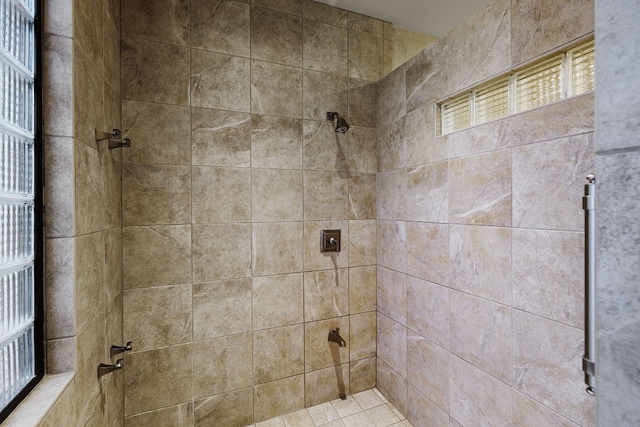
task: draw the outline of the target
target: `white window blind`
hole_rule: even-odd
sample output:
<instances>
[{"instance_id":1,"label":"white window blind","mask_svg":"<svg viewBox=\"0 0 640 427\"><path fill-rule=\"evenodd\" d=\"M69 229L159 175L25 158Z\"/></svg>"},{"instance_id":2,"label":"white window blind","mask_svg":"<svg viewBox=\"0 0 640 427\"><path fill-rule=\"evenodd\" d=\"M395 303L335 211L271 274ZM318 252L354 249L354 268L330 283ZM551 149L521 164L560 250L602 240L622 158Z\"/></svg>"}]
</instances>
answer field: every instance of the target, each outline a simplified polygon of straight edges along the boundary
<instances>
[{"instance_id":1,"label":"white window blind","mask_svg":"<svg viewBox=\"0 0 640 427\"><path fill-rule=\"evenodd\" d=\"M515 74L516 112L524 111L560 100L562 97L563 55L559 55L533 67L522 71Z\"/></svg>"},{"instance_id":2,"label":"white window blind","mask_svg":"<svg viewBox=\"0 0 640 427\"><path fill-rule=\"evenodd\" d=\"M4 409L11 401L35 376L34 317L34 241L35 237L34 208L34 130L35 105L34 84L35 51L34 0L0 0L0 182L0 409Z\"/></svg>"},{"instance_id":3,"label":"white window blind","mask_svg":"<svg viewBox=\"0 0 640 427\"><path fill-rule=\"evenodd\" d=\"M441 106L442 128L442 132L445 134L457 131L458 130L464 129L470 126L471 112L471 107L469 95L467 94L463 96L455 98L446 103Z\"/></svg>"},{"instance_id":4,"label":"white window blind","mask_svg":"<svg viewBox=\"0 0 640 427\"><path fill-rule=\"evenodd\" d=\"M505 78L486 86L481 87L475 91L475 124L479 124L505 117L509 114L509 78Z\"/></svg>"},{"instance_id":5,"label":"white window blind","mask_svg":"<svg viewBox=\"0 0 640 427\"><path fill-rule=\"evenodd\" d=\"M595 89L595 50L594 41L569 51L568 55L570 63L571 73L571 95L578 95Z\"/></svg>"}]
</instances>

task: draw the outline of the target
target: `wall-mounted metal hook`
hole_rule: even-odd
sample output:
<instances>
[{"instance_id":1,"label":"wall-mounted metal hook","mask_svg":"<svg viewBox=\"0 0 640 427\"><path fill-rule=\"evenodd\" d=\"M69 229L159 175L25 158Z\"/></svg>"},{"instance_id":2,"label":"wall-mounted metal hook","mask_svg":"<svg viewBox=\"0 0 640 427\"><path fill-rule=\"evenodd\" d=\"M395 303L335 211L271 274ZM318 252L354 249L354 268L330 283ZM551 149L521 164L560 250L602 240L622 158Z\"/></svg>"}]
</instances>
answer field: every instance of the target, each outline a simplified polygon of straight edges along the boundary
<instances>
[{"instance_id":1,"label":"wall-mounted metal hook","mask_svg":"<svg viewBox=\"0 0 640 427\"><path fill-rule=\"evenodd\" d=\"M95 132L95 141L109 140L109 149L112 149L126 147L130 147L131 143L130 139L126 138L122 139L122 133L120 129L114 129L111 133L100 131L96 129Z\"/></svg>"},{"instance_id":2,"label":"wall-mounted metal hook","mask_svg":"<svg viewBox=\"0 0 640 427\"><path fill-rule=\"evenodd\" d=\"M124 345L126 346L120 346L112 345L110 349L110 356L112 357L117 354L121 354L120 353L132 351L132 343L133 342L129 341Z\"/></svg>"},{"instance_id":3,"label":"wall-mounted metal hook","mask_svg":"<svg viewBox=\"0 0 640 427\"><path fill-rule=\"evenodd\" d=\"M106 364L102 363L98 366L97 370L97 374L98 378L99 378L104 375L112 372L116 370L120 370L123 369L124 365L123 363L123 359L118 359L115 364L111 365Z\"/></svg>"},{"instance_id":4,"label":"wall-mounted metal hook","mask_svg":"<svg viewBox=\"0 0 640 427\"><path fill-rule=\"evenodd\" d=\"M123 138L125 139L121 142L112 140L109 140L109 148L112 149L119 148L123 148L123 147L127 148L131 146L131 142L129 138Z\"/></svg>"}]
</instances>

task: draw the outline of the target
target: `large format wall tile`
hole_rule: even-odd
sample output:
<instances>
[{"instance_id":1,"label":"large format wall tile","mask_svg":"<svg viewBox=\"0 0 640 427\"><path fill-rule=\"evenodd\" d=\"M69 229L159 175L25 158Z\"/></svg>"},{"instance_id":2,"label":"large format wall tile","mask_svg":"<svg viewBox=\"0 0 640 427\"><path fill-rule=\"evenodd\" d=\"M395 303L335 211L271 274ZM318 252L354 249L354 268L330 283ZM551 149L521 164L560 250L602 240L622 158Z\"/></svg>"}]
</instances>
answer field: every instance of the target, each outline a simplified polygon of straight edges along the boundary
<instances>
[{"instance_id":1,"label":"large format wall tile","mask_svg":"<svg viewBox=\"0 0 640 427\"><path fill-rule=\"evenodd\" d=\"M377 264L381 266L401 272L406 272L407 260L407 223L402 221L394 221L378 220L378 240L379 242L377 250Z\"/></svg>"},{"instance_id":2,"label":"large format wall tile","mask_svg":"<svg viewBox=\"0 0 640 427\"><path fill-rule=\"evenodd\" d=\"M394 169L406 167L408 162L407 155L408 155L404 140L406 131L405 126L405 118L403 118L384 124L378 125L377 130L378 145L377 149L378 159L378 172L388 171Z\"/></svg>"},{"instance_id":3,"label":"large format wall tile","mask_svg":"<svg viewBox=\"0 0 640 427\"><path fill-rule=\"evenodd\" d=\"M192 106L244 112L250 112L250 59L193 49L191 49L191 71L190 90Z\"/></svg>"},{"instance_id":4,"label":"large format wall tile","mask_svg":"<svg viewBox=\"0 0 640 427\"><path fill-rule=\"evenodd\" d=\"M121 43L122 80L121 87L121 95L123 99L183 105L189 104L189 47L184 47L149 41L123 37Z\"/></svg>"},{"instance_id":5,"label":"large format wall tile","mask_svg":"<svg viewBox=\"0 0 640 427\"><path fill-rule=\"evenodd\" d=\"M79 141L96 149L95 130L110 126L118 127L119 123L105 123L104 104L104 85L101 68L94 63L95 58L76 42L73 48L73 63L74 77L73 98L74 126L74 137Z\"/></svg>"},{"instance_id":6,"label":"large format wall tile","mask_svg":"<svg viewBox=\"0 0 640 427\"><path fill-rule=\"evenodd\" d=\"M376 314L374 310L370 312L350 316L350 361L354 361L368 358L375 357L376 353L376 344L377 338L376 331Z\"/></svg>"},{"instance_id":7,"label":"large format wall tile","mask_svg":"<svg viewBox=\"0 0 640 427\"><path fill-rule=\"evenodd\" d=\"M350 236L348 248L349 256L349 266L354 267L354 266L371 265L376 264L376 248L377 244L376 233L376 220L355 220L348 223Z\"/></svg>"},{"instance_id":8,"label":"large format wall tile","mask_svg":"<svg viewBox=\"0 0 640 427\"><path fill-rule=\"evenodd\" d=\"M376 219L376 202L377 198L376 189L376 174L371 174L349 173L349 193L348 197L349 205L349 219Z\"/></svg>"},{"instance_id":9,"label":"large format wall tile","mask_svg":"<svg viewBox=\"0 0 640 427\"><path fill-rule=\"evenodd\" d=\"M335 318L312 322L305 323L305 344L304 348L305 354L305 372L310 372L329 367L333 367L338 363L349 363L350 342L349 327L349 316L344 316ZM338 347L337 343L328 341L328 334L330 330L336 330L338 327L340 336L346 341L346 347Z\"/></svg>"},{"instance_id":10,"label":"large format wall tile","mask_svg":"<svg viewBox=\"0 0 640 427\"><path fill-rule=\"evenodd\" d=\"M303 257L303 249L302 245L303 231L303 226L302 222L280 222L278 223L257 223L253 224L252 256L251 271L254 275L265 275L290 273L302 271Z\"/></svg>"},{"instance_id":11,"label":"large format wall tile","mask_svg":"<svg viewBox=\"0 0 640 427\"><path fill-rule=\"evenodd\" d=\"M303 8L304 18L305 18L340 27L341 28L347 28L347 17L348 11L334 7L312 0L303 0Z\"/></svg>"},{"instance_id":12,"label":"large format wall tile","mask_svg":"<svg viewBox=\"0 0 640 427\"><path fill-rule=\"evenodd\" d=\"M594 0L571 0L560 2L556 2L552 0L517 0L512 2L511 14L512 24L512 30L511 34L512 44L511 50L512 62L514 66L540 55L556 47L564 44L590 33L594 30ZM532 19L533 15L537 19Z\"/></svg>"},{"instance_id":13,"label":"large format wall tile","mask_svg":"<svg viewBox=\"0 0 640 427\"><path fill-rule=\"evenodd\" d=\"M410 384L436 404L443 410L449 411L449 401L450 355L448 351L417 334L408 331L407 336L407 378Z\"/></svg>"},{"instance_id":14,"label":"large format wall tile","mask_svg":"<svg viewBox=\"0 0 640 427\"><path fill-rule=\"evenodd\" d=\"M347 135L335 132L335 125L329 121L320 121L304 120L303 125L303 169L308 170L339 171L348 171L349 169L347 162L348 144L349 135Z\"/></svg>"},{"instance_id":15,"label":"large format wall tile","mask_svg":"<svg viewBox=\"0 0 640 427\"><path fill-rule=\"evenodd\" d=\"M303 324L289 326L253 332L253 372L255 384L260 384L304 373L304 347L305 341Z\"/></svg>"},{"instance_id":16,"label":"large format wall tile","mask_svg":"<svg viewBox=\"0 0 640 427\"><path fill-rule=\"evenodd\" d=\"M348 82L349 83L348 96L348 121L353 126L360 126L375 127L377 123L376 121L377 109L377 83L358 79L350 78Z\"/></svg>"},{"instance_id":17,"label":"large format wall tile","mask_svg":"<svg viewBox=\"0 0 640 427\"><path fill-rule=\"evenodd\" d=\"M170 407L125 418L124 421L124 427L156 427L162 424L180 426L189 426L193 425L193 403L191 402Z\"/></svg>"},{"instance_id":18,"label":"large format wall tile","mask_svg":"<svg viewBox=\"0 0 640 427\"><path fill-rule=\"evenodd\" d=\"M407 360L406 356L407 352L407 331L406 327L382 314L378 313L377 326L378 330L377 347L377 353L378 357L390 366L394 370L404 378L407 378Z\"/></svg>"},{"instance_id":19,"label":"large format wall tile","mask_svg":"<svg viewBox=\"0 0 640 427\"><path fill-rule=\"evenodd\" d=\"M303 131L302 120L283 117L252 115L251 120L251 158L252 166L258 168L289 169L302 169L302 137Z\"/></svg>"},{"instance_id":20,"label":"large format wall tile","mask_svg":"<svg viewBox=\"0 0 640 427\"><path fill-rule=\"evenodd\" d=\"M408 420L415 426L442 427L455 427L453 423L449 425L449 418L448 413L444 411L427 398L417 389L409 384L407 394L407 411L406 415Z\"/></svg>"},{"instance_id":21,"label":"large format wall tile","mask_svg":"<svg viewBox=\"0 0 640 427\"><path fill-rule=\"evenodd\" d=\"M75 258L74 262L75 268L75 315L76 327L78 331L84 327L100 310L106 301L104 285L104 278L105 265L104 261L105 247L104 233L99 232L77 237L75 241Z\"/></svg>"},{"instance_id":22,"label":"large format wall tile","mask_svg":"<svg viewBox=\"0 0 640 427\"><path fill-rule=\"evenodd\" d=\"M404 325L406 324L406 307L407 303L406 298L406 287L407 275L380 266L378 266L377 273L377 311Z\"/></svg>"},{"instance_id":23,"label":"large format wall tile","mask_svg":"<svg viewBox=\"0 0 640 427\"><path fill-rule=\"evenodd\" d=\"M191 0L191 46L197 48L246 57L250 57L250 7L247 2L241 1L219 0Z\"/></svg>"},{"instance_id":24,"label":"large format wall tile","mask_svg":"<svg viewBox=\"0 0 640 427\"><path fill-rule=\"evenodd\" d=\"M206 281L233 278L251 277L251 264L250 260L251 248L251 224L194 225L193 226L192 246L193 274L194 281ZM225 244L225 236L234 236L234 245Z\"/></svg>"},{"instance_id":25,"label":"large format wall tile","mask_svg":"<svg viewBox=\"0 0 640 427\"><path fill-rule=\"evenodd\" d=\"M247 222L251 219L251 171L247 168L192 167L192 223L214 223Z\"/></svg>"},{"instance_id":26,"label":"large format wall tile","mask_svg":"<svg viewBox=\"0 0 640 427\"><path fill-rule=\"evenodd\" d=\"M376 129L370 127L350 126L348 138L349 138L347 160L347 168L349 172L370 173L376 173L377 169L377 139Z\"/></svg>"},{"instance_id":27,"label":"large format wall tile","mask_svg":"<svg viewBox=\"0 0 640 427\"><path fill-rule=\"evenodd\" d=\"M519 227L561 230L582 230L584 226L582 203L583 190L587 175L595 171L594 139L593 134L586 134L519 147L513 149L513 225Z\"/></svg>"},{"instance_id":28,"label":"large format wall tile","mask_svg":"<svg viewBox=\"0 0 640 427\"><path fill-rule=\"evenodd\" d=\"M289 14L299 16L303 15L303 0L253 0L250 2L254 5L260 6L280 11ZM249 0L242 0L247 1Z\"/></svg>"},{"instance_id":29,"label":"large format wall tile","mask_svg":"<svg viewBox=\"0 0 640 427\"><path fill-rule=\"evenodd\" d=\"M515 425L529 426L534 427L576 427L579 426L558 414L552 411L543 405L516 391L513 391L513 421Z\"/></svg>"},{"instance_id":30,"label":"large format wall tile","mask_svg":"<svg viewBox=\"0 0 640 427\"><path fill-rule=\"evenodd\" d=\"M377 124L378 126L392 122L404 117L406 113L406 72L404 67L400 67L379 81L377 87Z\"/></svg>"},{"instance_id":31,"label":"large format wall tile","mask_svg":"<svg viewBox=\"0 0 640 427\"><path fill-rule=\"evenodd\" d=\"M439 222L447 222L448 214L449 189L448 182L448 162L439 162L437 163L410 168L407 173L407 192L406 196L407 206L406 210L407 220L412 221Z\"/></svg>"},{"instance_id":32,"label":"large format wall tile","mask_svg":"<svg viewBox=\"0 0 640 427\"><path fill-rule=\"evenodd\" d=\"M249 167L251 163L251 115L244 113L207 109L191 108L191 164L196 165L234 167Z\"/></svg>"},{"instance_id":33,"label":"large format wall tile","mask_svg":"<svg viewBox=\"0 0 640 427\"><path fill-rule=\"evenodd\" d=\"M304 400L305 392L304 388L305 384L304 375L299 375L255 386L254 399L255 422L272 418L276 416L293 412L304 408L305 404Z\"/></svg>"},{"instance_id":34,"label":"large format wall tile","mask_svg":"<svg viewBox=\"0 0 640 427\"><path fill-rule=\"evenodd\" d=\"M347 76L347 60L348 56L347 49L347 30L318 22L310 20L305 20L303 24L303 68L329 72L343 76Z\"/></svg>"},{"instance_id":35,"label":"large format wall tile","mask_svg":"<svg viewBox=\"0 0 640 427\"><path fill-rule=\"evenodd\" d=\"M514 307L541 316L577 327L584 327L584 237L582 233L572 233L530 230L513 230L513 285Z\"/></svg>"},{"instance_id":36,"label":"large format wall tile","mask_svg":"<svg viewBox=\"0 0 640 427\"><path fill-rule=\"evenodd\" d=\"M338 399L341 393L350 394L350 386L349 363L342 363L342 364L306 373L305 376L305 405L308 407L314 407L323 403L325 404L314 409L314 415L317 420L332 420L333 417L327 416L326 409L334 410L329 402Z\"/></svg>"},{"instance_id":37,"label":"large format wall tile","mask_svg":"<svg viewBox=\"0 0 640 427\"><path fill-rule=\"evenodd\" d=\"M404 168L392 171L377 173L377 219L398 220L405 220L407 211L407 172Z\"/></svg>"},{"instance_id":38,"label":"large format wall tile","mask_svg":"<svg viewBox=\"0 0 640 427\"><path fill-rule=\"evenodd\" d=\"M47 64L43 69L43 95L42 99L43 115L43 131L45 135L64 136L73 137L73 92L72 88L73 58L73 42L71 38L52 35L43 35L42 57L43 63Z\"/></svg>"},{"instance_id":39,"label":"large format wall tile","mask_svg":"<svg viewBox=\"0 0 640 427\"><path fill-rule=\"evenodd\" d=\"M294 274L260 277L254 277L252 294L253 302L253 329L257 330L275 327L285 326L297 323L302 323L304 319L303 298L304 292L303 275L299 273Z\"/></svg>"},{"instance_id":40,"label":"large format wall tile","mask_svg":"<svg viewBox=\"0 0 640 427\"><path fill-rule=\"evenodd\" d=\"M251 113L297 118L301 118L302 112L302 70L298 68L252 60L251 65Z\"/></svg>"},{"instance_id":41,"label":"large format wall tile","mask_svg":"<svg viewBox=\"0 0 640 427\"><path fill-rule=\"evenodd\" d=\"M402 413L407 413L407 381L382 359L378 357L377 360L377 379L376 386L389 401Z\"/></svg>"},{"instance_id":42,"label":"large format wall tile","mask_svg":"<svg viewBox=\"0 0 640 427\"><path fill-rule=\"evenodd\" d=\"M447 138L441 137L436 137L436 124L434 119L436 116L436 108L435 104L429 104L422 108L418 108L412 111L407 113L405 120L405 135L407 158L407 166L419 166L428 163L438 162L447 159Z\"/></svg>"},{"instance_id":43,"label":"large format wall tile","mask_svg":"<svg viewBox=\"0 0 640 427\"><path fill-rule=\"evenodd\" d=\"M407 326L410 330L414 331L445 349L449 349L450 335L450 293L449 288L408 276L407 281Z\"/></svg>"},{"instance_id":44,"label":"large format wall tile","mask_svg":"<svg viewBox=\"0 0 640 427\"><path fill-rule=\"evenodd\" d=\"M377 278L376 267L372 266L354 267L349 268L349 312L351 315L364 312L375 311L377 304L377 289L376 282Z\"/></svg>"},{"instance_id":45,"label":"large format wall tile","mask_svg":"<svg viewBox=\"0 0 640 427\"><path fill-rule=\"evenodd\" d=\"M363 359L356 361L350 363L349 387L350 394L354 394L371 389L376 386L376 357L370 357L372 358Z\"/></svg>"},{"instance_id":46,"label":"large format wall tile","mask_svg":"<svg viewBox=\"0 0 640 427\"><path fill-rule=\"evenodd\" d=\"M308 322L337 317L344 316L349 314L349 292L348 269L334 269L332 270L323 270L311 272L305 272L304 277L304 301L305 321Z\"/></svg>"},{"instance_id":47,"label":"large format wall tile","mask_svg":"<svg viewBox=\"0 0 640 427\"><path fill-rule=\"evenodd\" d=\"M251 58L255 59L300 67L302 63L302 17L288 14L260 7L253 6L251 10Z\"/></svg>"},{"instance_id":48,"label":"large format wall tile","mask_svg":"<svg viewBox=\"0 0 640 427\"><path fill-rule=\"evenodd\" d=\"M304 171L304 220L344 220L349 218L348 209L348 173L344 172Z\"/></svg>"},{"instance_id":49,"label":"large format wall tile","mask_svg":"<svg viewBox=\"0 0 640 427\"><path fill-rule=\"evenodd\" d=\"M383 69L383 40L381 35L376 37L357 31L348 31L348 73L349 77L377 82L382 75ZM376 22L382 24L381 20Z\"/></svg>"},{"instance_id":50,"label":"large format wall tile","mask_svg":"<svg viewBox=\"0 0 640 427\"><path fill-rule=\"evenodd\" d=\"M122 35L165 42L174 44L187 45L189 40L189 0L165 1L157 2L152 8L143 0L133 0L122 3Z\"/></svg>"},{"instance_id":51,"label":"large format wall tile","mask_svg":"<svg viewBox=\"0 0 640 427\"><path fill-rule=\"evenodd\" d=\"M303 70L303 117L307 119L325 121L327 120L327 112L337 112L342 116L347 117L348 78L329 73L310 70Z\"/></svg>"},{"instance_id":52,"label":"large format wall tile","mask_svg":"<svg viewBox=\"0 0 640 427\"><path fill-rule=\"evenodd\" d=\"M511 206L512 195L511 184L511 154L509 150L498 151L451 160L449 164L449 221L455 223L505 226L510 226L512 221Z\"/></svg>"},{"instance_id":53,"label":"large format wall tile","mask_svg":"<svg viewBox=\"0 0 640 427\"><path fill-rule=\"evenodd\" d=\"M504 118L506 119L494 121L450 134L443 138L446 142L449 158L453 158L476 154L508 148L511 144L511 124L512 118Z\"/></svg>"},{"instance_id":54,"label":"large format wall tile","mask_svg":"<svg viewBox=\"0 0 640 427\"><path fill-rule=\"evenodd\" d=\"M218 424L231 427L242 427L253 423L254 418L252 411L247 411L247 408L253 407L254 401L253 390L252 386L220 395L194 401L194 426L199 427L206 427Z\"/></svg>"},{"instance_id":55,"label":"large format wall tile","mask_svg":"<svg viewBox=\"0 0 640 427\"><path fill-rule=\"evenodd\" d=\"M447 81L448 77L447 68L449 57L449 47L446 41L437 41L432 44L415 56L413 63L407 68L406 75L406 84L407 112L423 107L447 95Z\"/></svg>"},{"instance_id":56,"label":"large format wall tile","mask_svg":"<svg viewBox=\"0 0 640 427\"><path fill-rule=\"evenodd\" d=\"M250 279L235 279L204 283L197 283L193 285L193 334L194 340L200 340L251 331L251 296L252 288Z\"/></svg>"},{"instance_id":57,"label":"large format wall tile","mask_svg":"<svg viewBox=\"0 0 640 427\"><path fill-rule=\"evenodd\" d=\"M64 238L62 239L45 239L45 249L47 256L45 262L45 270L46 296L45 302L46 326L46 334L48 339L70 337L75 335L75 313L76 309L75 290L75 273L72 267L75 261L74 238Z\"/></svg>"},{"instance_id":58,"label":"large format wall tile","mask_svg":"<svg viewBox=\"0 0 640 427\"><path fill-rule=\"evenodd\" d=\"M445 224L441 224L414 222L407 222L407 273L432 282L443 285L448 286L449 282L450 257L449 252L449 227Z\"/></svg>"}]
</instances>

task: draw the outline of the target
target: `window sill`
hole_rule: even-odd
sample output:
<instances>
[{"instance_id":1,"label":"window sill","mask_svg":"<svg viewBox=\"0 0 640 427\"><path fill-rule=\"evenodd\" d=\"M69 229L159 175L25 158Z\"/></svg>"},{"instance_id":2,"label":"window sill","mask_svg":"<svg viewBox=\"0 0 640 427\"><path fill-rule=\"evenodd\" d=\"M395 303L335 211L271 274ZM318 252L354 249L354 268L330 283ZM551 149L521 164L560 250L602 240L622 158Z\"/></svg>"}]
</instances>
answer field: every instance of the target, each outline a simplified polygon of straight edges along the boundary
<instances>
[{"instance_id":1,"label":"window sill","mask_svg":"<svg viewBox=\"0 0 640 427\"><path fill-rule=\"evenodd\" d=\"M65 374L46 375L34 389L29 394L2 424L2 427L34 427L38 426L66 389L73 379L75 375L74 373L63 373Z\"/></svg>"}]
</instances>

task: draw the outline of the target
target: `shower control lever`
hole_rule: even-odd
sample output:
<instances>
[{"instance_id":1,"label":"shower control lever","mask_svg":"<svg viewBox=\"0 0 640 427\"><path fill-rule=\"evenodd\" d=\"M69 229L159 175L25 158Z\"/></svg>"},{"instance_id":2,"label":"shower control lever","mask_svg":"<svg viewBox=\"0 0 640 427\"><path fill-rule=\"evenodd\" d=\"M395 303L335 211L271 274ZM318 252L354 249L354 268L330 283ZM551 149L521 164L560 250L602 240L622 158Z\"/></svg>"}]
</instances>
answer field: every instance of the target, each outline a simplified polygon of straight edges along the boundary
<instances>
[{"instance_id":1,"label":"shower control lever","mask_svg":"<svg viewBox=\"0 0 640 427\"><path fill-rule=\"evenodd\" d=\"M112 345L110 349L110 354L112 358L115 355L120 353L132 351L132 342L130 341L125 344L125 346L120 346Z\"/></svg>"},{"instance_id":2,"label":"shower control lever","mask_svg":"<svg viewBox=\"0 0 640 427\"><path fill-rule=\"evenodd\" d=\"M111 365L106 364L102 363L98 366L97 370L97 374L98 378L99 378L104 375L112 372L116 370L120 370L123 369L124 365L123 363L123 359L118 359L115 364Z\"/></svg>"}]
</instances>

